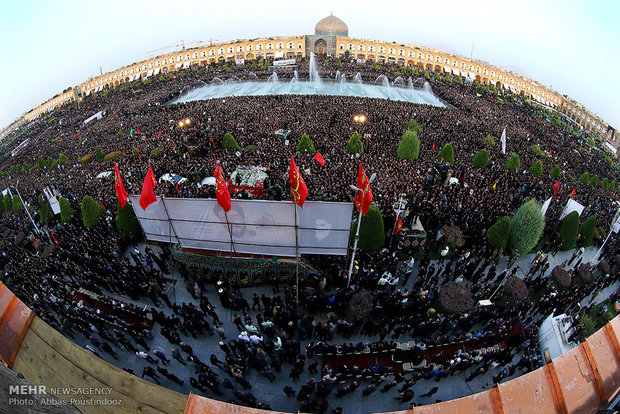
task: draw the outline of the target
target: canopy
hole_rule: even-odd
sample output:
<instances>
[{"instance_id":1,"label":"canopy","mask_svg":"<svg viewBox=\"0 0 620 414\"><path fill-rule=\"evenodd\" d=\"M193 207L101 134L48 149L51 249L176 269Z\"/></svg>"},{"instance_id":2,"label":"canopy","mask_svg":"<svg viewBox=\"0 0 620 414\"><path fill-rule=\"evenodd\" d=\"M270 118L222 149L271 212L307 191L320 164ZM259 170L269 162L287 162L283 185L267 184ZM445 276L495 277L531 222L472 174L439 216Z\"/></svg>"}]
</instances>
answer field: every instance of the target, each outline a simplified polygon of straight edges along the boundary
<instances>
[{"instance_id":1,"label":"canopy","mask_svg":"<svg viewBox=\"0 0 620 414\"><path fill-rule=\"evenodd\" d=\"M201 182L199 186L200 187L207 185L214 186L216 185L216 181L215 177L205 177Z\"/></svg>"},{"instance_id":2,"label":"canopy","mask_svg":"<svg viewBox=\"0 0 620 414\"><path fill-rule=\"evenodd\" d=\"M187 181L187 179L176 174L169 173L165 173L167 174L163 174L159 179L159 182L164 181L169 182L176 185L176 184L180 184L186 181Z\"/></svg>"},{"instance_id":3,"label":"canopy","mask_svg":"<svg viewBox=\"0 0 620 414\"><path fill-rule=\"evenodd\" d=\"M99 179L111 179L114 175L115 174L111 171L105 171L99 174L98 174L96 178Z\"/></svg>"}]
</instances>

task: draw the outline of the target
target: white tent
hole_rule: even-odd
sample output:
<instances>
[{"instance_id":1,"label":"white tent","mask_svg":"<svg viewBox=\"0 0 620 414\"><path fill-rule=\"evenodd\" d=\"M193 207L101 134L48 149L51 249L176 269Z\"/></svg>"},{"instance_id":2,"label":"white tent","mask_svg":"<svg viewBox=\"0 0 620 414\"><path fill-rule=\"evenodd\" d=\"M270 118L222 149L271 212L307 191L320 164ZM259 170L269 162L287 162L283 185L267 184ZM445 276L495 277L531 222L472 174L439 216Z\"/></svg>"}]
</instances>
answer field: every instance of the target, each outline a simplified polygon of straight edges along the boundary
<instances>
[{"instance_id":1,"label":"white tent","mask_svg":"<svg viewBox=\"0 0 620 414\"><path fill-rule=\"evenodd\" d=\"M207 185L214 186L216 185L216 181L215 177L205 177L201 182L199 186L200 187Z\"/></svg>"}]
</instances>

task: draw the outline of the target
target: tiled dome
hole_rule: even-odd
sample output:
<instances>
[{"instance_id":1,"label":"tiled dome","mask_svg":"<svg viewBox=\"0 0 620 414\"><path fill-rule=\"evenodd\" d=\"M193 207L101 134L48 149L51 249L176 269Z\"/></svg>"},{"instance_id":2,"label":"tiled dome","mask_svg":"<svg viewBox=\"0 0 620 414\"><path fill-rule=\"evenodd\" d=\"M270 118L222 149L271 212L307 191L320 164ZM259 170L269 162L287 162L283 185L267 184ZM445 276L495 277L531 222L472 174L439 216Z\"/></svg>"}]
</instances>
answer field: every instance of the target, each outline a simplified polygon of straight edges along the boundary
<instances>
[{"instance_id":1,"label":"tiled dome","mask_svg":"<svg viewBox=\"0 0 620 414\"><path fill-rule=\"evenodd\" d=\"M315 27L315 35L333 35L348 36L348 28L346 24L340 19L336 17L332 14L318 22Z\"/></svg>"}]
</instances>

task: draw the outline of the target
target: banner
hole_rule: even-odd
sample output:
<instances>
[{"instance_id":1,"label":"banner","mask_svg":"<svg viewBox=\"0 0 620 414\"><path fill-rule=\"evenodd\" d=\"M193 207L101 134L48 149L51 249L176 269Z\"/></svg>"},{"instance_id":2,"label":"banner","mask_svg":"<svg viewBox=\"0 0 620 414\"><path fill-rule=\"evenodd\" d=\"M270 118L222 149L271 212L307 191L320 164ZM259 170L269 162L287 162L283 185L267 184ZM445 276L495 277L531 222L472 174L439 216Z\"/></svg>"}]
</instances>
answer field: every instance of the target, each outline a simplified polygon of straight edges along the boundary
<instances>
[{"instance_id":1,"label":"banner","mask_svg":"<svg viewBox=\"0 0 620 414\"><path fill-rule=\"evenodd\" d=\"M560 220L561 220L566 216L572 212L576 210L580 216L584 208L585 207L573 199L569 199L565 208L561 215Z\"/></svg>"},{"instance_id":2,"label":"banner","mask_svg":"<svg viewBox=\"0 0 620 414\"><path fill-rule=\"evenodd\" d=\"M550 198L546 200L541 209L543 217L544 216L545 216L547 211L549 207L553 197L550 197Z\"/></svg>"},{"instance_id":3,"label":"banner","mask_svg":"<svg viewBox=\"0 0 620 414\"><path fill-rule=\"evenodd\" d=\"M178 243L184 248L188 248L274 256L295 257L297 242L300 254L347 255L353 203L305 202L303 210L289 201L241 200L233 200L232 205L227 217L215 199L206 199L160 198L146 209L136 208L138 196L130 196L137 217L148 240ZM297 208L297 219L294 215Z\"/></svg>"}]
</instances>

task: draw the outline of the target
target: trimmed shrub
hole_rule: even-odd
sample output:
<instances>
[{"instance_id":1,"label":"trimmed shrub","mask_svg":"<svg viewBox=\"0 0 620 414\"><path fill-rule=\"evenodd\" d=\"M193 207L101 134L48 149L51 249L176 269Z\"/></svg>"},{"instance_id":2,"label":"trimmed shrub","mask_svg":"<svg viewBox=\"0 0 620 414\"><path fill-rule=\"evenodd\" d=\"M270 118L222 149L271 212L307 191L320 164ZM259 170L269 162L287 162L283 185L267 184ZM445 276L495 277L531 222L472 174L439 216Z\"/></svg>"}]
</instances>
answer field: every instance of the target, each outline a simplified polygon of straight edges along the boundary
<instances>
[{"instance_id":1,"label":"trimmed shrub","mask_svg":"<svg viewBox=\"0 0 620 414\"><path fill-rule=\"evenodd\" d=\"M481 149L473 158L473 163L477 166L482 168L487 166L489 162L489 152L485 149Z\"/></svg>"},{"instance_id":2,"label":"trimmed shrub","mask_svg":"<svg viewBox=\"0 0 620 414\"><path fill-rule=\"evenodd\" d=\"M359 135L357 131L355 131L350 138L350 139L347 144L346 148L349 152L354 153L364 153L363 144Z\"/></svg>"},{"instance_id":3,"label":"trimmed shrub","mask_svg":"<svg viewBox=\"0 0 620 414\"><path fill-rule=\"evenodd\" d=\"M114 160L120 157L122 153L121 151L115 151L105 155L103 161L107 161Z\"/></svg>"},{"instance_id":4,"label":"trimmed shrub","mask_svg":"<svg viewBox=\"0 0 620 414\"><path fill-rule=\"evenodd\" d=\"M38 202L40 207L39 212L39 216L41 223L47 223L52 220L54 215L49 204L46 199L43 198L43 194L40 194L38 198Z\"/></svg>"},{"instance_id":5,"label":"trimmed shrub","mask_svg":"<svg viewBox=\"0 0 620 414\"><path fill-rule=\"evenodd\" d=\"M137 148L133 148L132 150L132 154L135 156L138 156L138 152Z\"/></svg>"},{"instance_id":6,"label":"trimmed shrub","mask_svg":"<svg viewBox=\"0 0 620 414\"><path fill-rule=\"evenodd\" d=\"M542 163L541 161L537 159L530 167L529 170L533 175L538 175L538 176L542 175L543 171L542 170Z\"/></svg>"},{"instance_id":7,"label":"trimmed shrub","mask_svg":"<svg viewBox=\"0 0 620 414\"><path fill-rule=\"evenodd\" d=\"M406 123L406 130L408 131L412 131L416 133L416 137L418 133L419 134L423 132L423 126L415 120L412 120Z\"/></svg>"},{"instance_id":8,"label":"trimmed shrub","mask_svg":"<svg viewBox=\"0 0 620 414\"><path fill-rule=\"evenodd\" d=\"M374 251L379 249L384 246L385 240L385 233L383 219L381 212L375 205L370 205L367 215L362 217L358 246L361 249L365 251ZM354 240L356 229L359 218L352 223L351 240Z\"/></svg>"},{"instance_id":9,"label":"trimmed shrub","mask_svg":"<svg viewBox=\"0 0 620 414\"><path fill-rule=\"evenodd\" d=\"M591 177L589 181L589 184L596 187L599 183L599 180L598 175L595 175Z\"/></svg>"},{"instance_id":10,"label":"trimmed shrub","mask_svg":"<svg viewBox=\"0 0 620 414\"><path fill-rule=\"evenodd\" d=\"M487 230L486 235L488 241L491 246L496 248L503 249L507 246L508 241L510 233L510 216L505 216L501 218Z\"/></svg>"},{"instance_id":11,"label":"trimmed shrub","mask_svg":"<svg viewBox=\"0 0 620 414\"><path fill-rule=\"evenodd\" d=\"M308 152L312 153L316 152L315 148L312 141L309 136L305 133L303 134L302 134L301 138L297 146L297 150L301 152Z\"/></svg>"},{"instance_id":12,"label":"trimmed shrub","mask_svg":"<svg viewBox=\"0 0 620 414\"><path fill-rule=\"evenodd\" d=\"M541 211L541 206L537 204L535 199L531 199L520 207L512 218L510 224L510 231L509 242L512 250L520 255L528 254L538 242L542 234L544 227L544 217Z\"/></svg>"},{"instance_id":13,"label":"trimmed shrub","mask_svg":"<svg viewBox=\"0 0 620 414\"><path fill-rule=\"evenodd\" d=\"M22 169L25 171L27 171L31 169L33 167L31 166L26 162L24 162L22 166Z\"/></svg>"},{"instance_id":14,"label":"trimmed shrub","mask_svg":"<svg viewBox=\"0 0 620 414\"><path fill-rule=\"evenodd\" d=\"M563 251L574 249L578 237L579 227L579 215L576 210L569 214L561 221L559 231L559 241L562 252Z\"/></svg>"},{"instance_id":15,"label":"trimmed shrub","mask_svg":"<svg viewBox=\"0 0 620 414\"><path fill-rule=\"evenodd\" d=\"M585 282L590 282L592 279L592 274L590 268L591 267L590 263L581 263L577 271L577 274L582 281Z\"/></svg>"},{"instance_id":16,"label":"trimmed shrub","mask_svg":"<svg viewBox=\"0 0 620 414\"><path fill-rule=\"evenodd\" d=\"M11 169L11 173L16 174L21 172L22 170L22 166L21 164L17 164Z\"/></svg>"},{"instance_id":17,"label":"trimmed shrub","mask_svg":"<svg viewBox=\"0 0 620 414\"><path fill-rule=\"evenodd\" d=\"M592 215L582 222L581 227L581 236L582 246L587 247L592 246L593 242L594 232L596 221L596 216Z\"/></svg>"},{"instance_id":18,"label":"trimmed shrub","mask_svg":"<svg viewBox=\"0 0 620 414\"><path fill-rule=\"evenodd\" d=\"M520 166L519 157L517 154L513 154L510 159L506 162L505 166L509 171L514 173L519 171Z\"/></svg>"},{"instance_id":19,"label":"trimmed shrub","mask_svg":"<svg viewBox=\"0 0 620 414\"><path fill-rule=\"evenodd\" d=\"M451 249L456 249L463 246L465 244L465 240L461 230L458 226L451 225L448 225L441 227L441 233L445 238L446 242Z\"/></svg>"},{"instance_id":20,"label":"trimmed shrub","mask_svg":"<svg viewBox=\"0 0 620 414\"><path fill-rule=\"evenodd\" d=\"M222 144L223 148L224 148L230 151L235 151L239 149L240 148L238 144L232 134L228 133L226 133L223 138Z\"/></svg>"},{"instance_id":21,"label":"trimmed shrub","mask_svg":"<svg viewBox=\"0 0 620 414\"><path fill-rule=\"evenodd\" d=\"M61 221L62 223L66 223L70 222L73 216L75 211L74 210L71 206L68 200L63 197L59 197L58 199L60 208L60 213Z\"/></svg>"},{"instance_id":22,"label":"trimmed shrub","mask_svg":"<svg viewBox=\"0 0 620 414\"><path fill-rule=\"evenodd\" d=\"M553 178L559 178L561 173L561 169L560 169L559 165L556 165L550 170L549 175Z\"/></svg>"},{"instance_id":23,"label":"trimmed shrub","mask_svg":"<svg viewBox=\"0 0 620 414\"><path fill-rule=\"evenodd\" d=\"M497 145L496 143L496 139L492 136L491 135L487 135L484 139L484 140L488 145L493 147Z\"/></svg>"},{"instance_id":24,"label":"trimmed shrub","mask_svg":"<svg viewBox=\"0 0 620 414\"><path fill-rule=\"evenodd\" d=\"M518 277L514 276L510 276L506 281L504 285L504 291L508 298L513 300L511 301L520 301L527 300L529 296L527 286L523 280Z\"/></svg>"},{"instance_id":25,"label":"trimmed shrub","mask_svg":"<svg viewBox=\"0 0 620 414\"><path fill-rule=\"evenodd\" d=\"M438 299L438 307L446 313L457 314L463 314L472 310L475 303L470 289L464 284L453 282L448 282L442 286Z\"/></svg>"},{"instance_id":26,"label":"trimmed shrub","mask_svg":"<svg viewBox=\"0 0 620 414\"><path fill-rule=\"evenodd\" d=\"M599 186L604 189L608 189L609 185L609 181L607 177L606 177L601 181L599 182Z\"/></svg>"},{"instance_id":27,"label":"trimmed shrub","mask_svg":"<svg viewBox=\"0 0 620 414\"><path fill-rule=\"evenodd\" d=\"M414 130L407 130L403 136L400 142L397 150L397 154L399 158L409 160L417 160L419 156L420 148L420 143L417 134Z\"/></svg>"},{"instance_id":28,"label":"trimmed shrub","mask_svg":"<svg viewBox=\"0 0 620 414\"><path fill-rule=\"evenodd\" d=\"M530 146L530 149L537 155L543 157L545 157L547 154L541 150L540 146L537 144Z\"/></svg>"},{"instance_id":29,"label":"trimmed shrub","mask_svg":"<svg viewBox=\"0 0 620 414\"><path fill-rule=\"evenodd\" d=\"M612 180L610 184L609 185L608 190L613 191L615 191L616 187L616 180Z\"/></svg>"},{"instance_id":30,"label":"trimmed shrub","mask_svg":"<svg viewBox=\"0 0 620 414\"><path fill-rule=\"evenodd\" d=\"M100 148L96 148L95 153L95 159L98 161L100 161L104 159L106 155Z\"/></svg>"},{"instance_id":31,"label":"trimmed shrub","mask_svg":"<svg viewBox=\"0 0 620 414\"><path fill-rule=\"evenodd\" d=\"M137 237L141 239L141 229L132 206L128 202L123 209L118 202L117 204L117 208L116 225L117 229L122 231L127 234L132 234Z\"/></svg>"},{"instance_id":32,"label":"trimmed shrub","mask_svg":"<svg viewBox=\"0 0 620 414\"><path fill-rule=\"evenodd\" d=\"M4 210L6 211L10 211L12 210L13 202L11 196L7 193L4 197L3 203L4 205Z\"/></svg>"},{"instance_id":33,"label":"trimmed shrub","mask_svg":"<svg viewBox=\"0 0 620 414\"><path fill-rule=\"evenodd\" d=\"M552 277L556 284L560 288L566 288L570 286L572 281L570 275L563 267L558 265L558 266L554 267L551 273Z\"/></svg>"},{"instance_id":34,"label":"trimmed shrub","mask_svg":"<svg viewBox=\"0 0 620 414\"><path fill-rule=\"evenodd\" d=\"M588 184L590 179L589 173L588 172L584 172L579 178L579 182L580 182L584 184Z\"/></svg>"},{"instance_id":35,"label":"trimmed shrub","mask_svg":"<svg viewBox=\"0 0 620 414\"><path fill-rule=\"evenodd\" d=\"M12 208L13 212L17 213L23 208L23 204L20 198L17 195L13 197L12 202Z\"/></svg>"},{"instance_id":36,"label":"trimmed shrub","mask_svg":"<svg viewBox=\"0 0 620 414\"><path fill-rule=\"evenodd\" d=\"M101 205L91 197L87 195L83 197L81 204L81 208L83 223L86 228L94 226L102 215L103 211Z\"/></svg>"},{"instance_id":37,"label":"trimmed shrub","mask_svg":"<svg viewBox=\"0 0 620 414\"><path fill-rule=\"evenodd\" d=\"M163 155L164 151L164 148L158 147L159 148L155 148L150 151L150 158L155 158L160 156ZM137 154L137 149L136 152Z\"/></svg>"},{"instance_id":38,"label":"trimmed shrub","mask_svg":"<svg viewBox=\"0 0 620 414\"><path fill-rule=\"evenodd\" d=\"M40 169L47 168L48 166L48 164L46 160L41 156L39 156L37 160L37 167Z\"/></svg>"},{"instance_id":39,"label":"trimmed shrub","mask_svg":"<svg viewBox=\"0 0 620 414\"><path fill-rule=\"evenodd\" d=\"M437 159L442 159L446 162L450 164L454 164L455 159L454 158L454 149L452 143L447 143L439 152L437 155Z\"/></svg>"},{"instance_id":40,"label":"trimmed shrub","mask_svg":"<svg viewBox=\"0 0 620 414\"><path fill-rule=\"evenodd\" d=\"M80 163L83 164L87 164L91 162L93 160L94 156L91 154L87 154L80 159Z\"/></svg>"}]
</instances>

